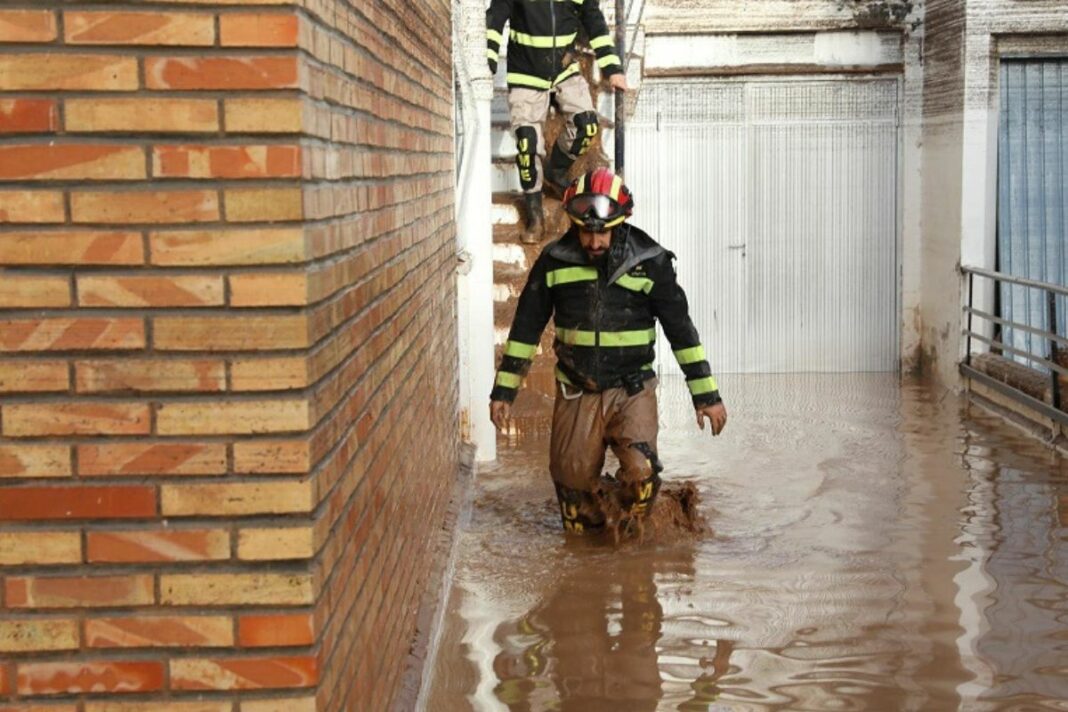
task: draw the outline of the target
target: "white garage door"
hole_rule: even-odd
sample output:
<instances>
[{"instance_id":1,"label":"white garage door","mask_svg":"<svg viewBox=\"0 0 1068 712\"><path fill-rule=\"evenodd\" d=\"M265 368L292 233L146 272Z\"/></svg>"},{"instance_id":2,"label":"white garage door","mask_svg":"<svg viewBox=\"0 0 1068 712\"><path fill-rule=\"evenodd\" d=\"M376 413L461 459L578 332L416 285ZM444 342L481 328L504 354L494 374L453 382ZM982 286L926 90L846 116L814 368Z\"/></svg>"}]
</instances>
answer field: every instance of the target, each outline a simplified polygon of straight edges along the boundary
<instances>
[{"instance_id":1,"label":"white garage door","mask_svg":"<svg viewBox=\"0 0 1068 712\"><path fill-rule=\"evenodd\" d=\"M815 80L691 79L644 82L634 117L627 124L626 180L636 196L635 222L678 255L679 278L690 297L691 310L716 372L825 372L894 371L899 365L898 232L897 228L898 84L896 80L825 79ZM662 337L660 367L669 373L677 369Z\"/></svg>"}]
</instances>

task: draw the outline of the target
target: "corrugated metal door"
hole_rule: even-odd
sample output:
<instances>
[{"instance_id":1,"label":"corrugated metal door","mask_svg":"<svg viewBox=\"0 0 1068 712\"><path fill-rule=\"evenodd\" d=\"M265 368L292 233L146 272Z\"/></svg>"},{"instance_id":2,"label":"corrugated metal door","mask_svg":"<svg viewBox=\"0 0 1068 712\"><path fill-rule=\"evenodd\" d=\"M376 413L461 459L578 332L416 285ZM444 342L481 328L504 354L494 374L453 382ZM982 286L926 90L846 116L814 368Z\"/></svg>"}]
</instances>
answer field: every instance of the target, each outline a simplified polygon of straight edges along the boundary
<instances>
[{"instance_id":1,"label":"corrugated metal door","mask_svg":"<svg viewBox=\"0 0 1068 712\"><path fill-rule=\"evenodd\" d=\"M1007 274L1064 285L1068 283L1068 106L1068 59L1003 60L1000 70L1000 100L998 194L998 268ZM1045 294L1037 290L1006 284L1001 287L1000 304L1002 317L1043 329L1049 327ZM1048 340L1018 329L1008 328L1002 336L1006 344L1048 358ZM1060 296L1057 305L1059 332L1065 334L1066 301Z\"/></svg>"},{"instance_id":2,"label":"corrugated metal door","mask_svg":"<svg viewBox=\"0 0 1068 712\"><path fill-rule=\"evenodd\" d=\"M900 320L897 287L897 137L898 85L896 80L768 80L646 81L627 135L627 181L636 192L635 222L679 255L679 278L690 296L694 319L706 343L715 372L890 371L898 369ZM664 340L660 368L675 369Z\"/></svg>"}]
</instances>

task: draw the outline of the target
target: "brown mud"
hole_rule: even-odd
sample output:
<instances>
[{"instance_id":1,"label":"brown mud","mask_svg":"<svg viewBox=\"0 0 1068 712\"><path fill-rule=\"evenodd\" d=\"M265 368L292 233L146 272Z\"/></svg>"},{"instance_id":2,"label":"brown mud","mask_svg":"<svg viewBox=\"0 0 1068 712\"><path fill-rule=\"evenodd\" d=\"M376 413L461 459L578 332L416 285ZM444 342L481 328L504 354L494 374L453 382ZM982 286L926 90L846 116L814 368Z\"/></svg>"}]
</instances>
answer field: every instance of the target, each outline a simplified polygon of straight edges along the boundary
<instances>
[{"instance_id":1,"label":"brown mud","mask_svg":"<svg viewBox=\"0 0 1068 712\"><path fill-rule=\"evenodd\" d=\"M889 374L720 376L720 386L731 414L730 426L716 439L696 428L685 383L661 377L659 457L666 469L655 515L658 536L610 541L565 535L547 468L548 415L531 409L498 444L498 463L481 467L474 483L472 509L458 528L455 573L423 696L417 708L439 712L806 710L1068 710L1068 670L1064 665L1068 626L1068 465L1056 452L939 387ZM703 515L716 532L688 530Z\"/></svg>"}]
</instances>

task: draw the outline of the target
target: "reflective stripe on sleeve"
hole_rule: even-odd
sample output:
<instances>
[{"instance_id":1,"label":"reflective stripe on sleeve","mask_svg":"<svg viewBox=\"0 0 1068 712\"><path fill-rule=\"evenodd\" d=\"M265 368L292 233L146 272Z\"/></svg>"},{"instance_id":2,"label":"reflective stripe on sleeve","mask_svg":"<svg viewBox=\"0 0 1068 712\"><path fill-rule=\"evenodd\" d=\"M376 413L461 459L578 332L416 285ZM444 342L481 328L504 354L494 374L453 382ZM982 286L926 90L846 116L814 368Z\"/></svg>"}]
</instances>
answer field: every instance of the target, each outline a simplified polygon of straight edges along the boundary
<instances>
[{"instance_id":1,"label":"reflective stripe on sleeve","mask_svg":"<svg viewBox=\"0 0 1068 712\"><path fill-rule=\"evenodd\" d=\"M489 59L495 61L495 62L499 60L499 54L497 51L487 48L486 54Z\"/></svg>"},{"instance_id":2,"label":"reflective stripe on sleeve","mask_svg":"<svg viewBox=\"0 0 1068 712\"><path fill-rule=\"evenodd\" d=\"M616 54L611 54L597 59L597 63L599 67L604 68L613 65L617 65L621 66L620 58Z\"/></svg>"},{"instance_id":3,"label":"reflective stripe on sleeve","mask_svg":"<svg viewBox=\"0 0 1068 712\"><path fill-rule=\"evenodd\" d=\"M524 359L531 359L535 353L537 348L537 344L528 344L516 341L507 340L504 350L504 354L508 356Z\"/></svg>"},{"instance_id":4,"label":"reflective stripe on sleeve","mask_svg":"<svg viewBox=\"0 0 1068 712\"><path fill-rule=\"evenodd\" d=\"M691 395L696 396L712 392L718 390L717 384L714 378L710 376L686 382Z\"/></svg>"},{"instance_id":5,"label":"reflective stripe on sleeve","mask_svg":"<svg viewBox=\"0 0 1068 712\"><path fill-rule=\"evenodd\" d=\"M673 352L679 365L685 365L695 363L706 360L706 354L703 345L699 345L674 351Z\"/></svg>"},{"instance_id":6,"label":"reflective stripe on sleeve","mask_svg":"<svg viewBox=\"0 0 1068 712\"><path fill-rule=\"evenodd\" d=\"M496 42L499 46L503 40L502 35L498 32L492 29L487 29L486 35L488 40Z\"/></svg>"},{"instance_id":7,"label":"reflective stripe on sleeve","mask_svg":"<svg viewBox=\"0 0 1068 712\"><path fill-rule=\"evenodd\" d=\"M612 46L613 42L612 38L608 35L603 35L598 37L597 37L590 40L590 47L593 49L597 49L608 46Z\"/></svg>"},{"instance_id":8,"label":"reflective stripe on sleeve","mask_svg":"<svg viewBox=\"0 0 1068 712\"><path fill-rule=\"evenodd\" d=\"M499 371L497 375L495 382L496 385L517 390L521 384L521 378L519 375L503 371Z\"/></svg>"}]
</instances>

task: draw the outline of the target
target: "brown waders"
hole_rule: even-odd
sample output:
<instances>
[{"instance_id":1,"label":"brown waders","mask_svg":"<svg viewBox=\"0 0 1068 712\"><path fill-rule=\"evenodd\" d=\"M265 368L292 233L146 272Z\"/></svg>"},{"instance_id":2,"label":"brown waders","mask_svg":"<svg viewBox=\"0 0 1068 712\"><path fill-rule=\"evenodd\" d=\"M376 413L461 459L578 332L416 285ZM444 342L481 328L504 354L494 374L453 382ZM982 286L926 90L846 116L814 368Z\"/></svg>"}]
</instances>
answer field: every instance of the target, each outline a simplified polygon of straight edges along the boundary
<instances>
[{"instance_id":1,"label":"brown waders","mask_svg":"<svg viewBox=\"0 0 1068 712\"><path fill-rule=\"evenodd\" d=\"M642 516L652 504L659 489L661 467L656 454L658 427L655 377L645 381L640 391L630 396L625 388L612 388L599 392L588 392L558 382L553 417L550 448L550 473L555 485L565 529L571 533L601 529L615 517ZM614 477L601 477L607 447L611 447L621 465Z\"/></svg>"}]
</instances>

